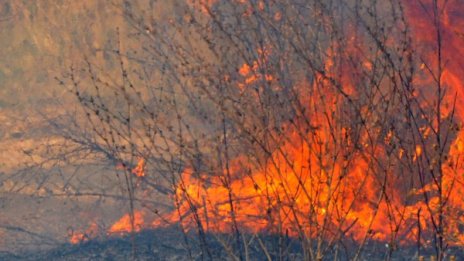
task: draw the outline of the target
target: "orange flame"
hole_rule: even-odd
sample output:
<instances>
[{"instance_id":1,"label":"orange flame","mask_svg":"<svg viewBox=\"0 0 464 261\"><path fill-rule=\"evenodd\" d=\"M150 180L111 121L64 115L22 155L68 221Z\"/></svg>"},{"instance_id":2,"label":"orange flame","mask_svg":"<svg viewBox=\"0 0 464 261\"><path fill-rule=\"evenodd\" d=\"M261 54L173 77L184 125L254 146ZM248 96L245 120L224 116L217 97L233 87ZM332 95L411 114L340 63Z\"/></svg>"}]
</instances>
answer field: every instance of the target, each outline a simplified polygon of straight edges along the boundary
<instances>
[{"instance_id":1,"label":"orange flame","mask_svg":"<svg viewBox=\"0 0 464 261\"><path fill-rule=\"evenodd\" d=\"M331 161L330 156L336 146L330 137L327 122L320 120L318 129L307 137L302 137L297 129L288 128L289 141L278 148L271 156L268 164L261 169L256 169L247 174L245 170L250 165L244 157L239 157L230 164L236 168L229 182L223 180L224 173L211 177L190 169L185 170L176 189L176 197L182 200L179 207L182 218L175 212L165 217L170 222L186 221L188 227L199 223L209 231L231 232L235 225L250 232L280 232L271 230L279 228L287 229L291 235L298 236L302 232L310 236L316 236L317 226L326 226L335 230L349 230L354 239L361 240L368 235L373 239L387 241L396 233L402 233L402 242L416 242L418 235L417 225L424 231L432 229L429 220L436 215L439 204L436 185L432 183L423 184L423 188L404 191L394 185L405 183L401 176L390 173L385 174L385 181L381 182L379 177L372 174L371 159L367 159L361 154L355 156L350 164L340 159ZM445 229L451 244L464 245L464 237L459 228L464 220L462 216L464 209L462 198L464 191L464 177L457 171L463 171L462 164L457 166L464 148L464 131L460 131L451 146L447 161L443 165L442 185L447 191L447 206L444 211L449 218ZM464 98L464 60L458 57L464 57L463 41L454 33L462 29L453 27L450 11L454 8L464 9L463 5L451 7L444 13L446 18L442 25L445 38L448 42L444 45L444 49L460 55L454 58L443 71L442 84L454 91L445 97L445 103L452 104L454 94ZM421 8L407 2L412 19L411 23L418 40L427 43L435 43L427 24L422 18L427 16L418 13ZM237 86L242 92L251 84L257 83L259 74L259 64L255 61L251 64L243 64L237 71L245 80ZM410 156L415 163L426 153L422 145L418 145L409 152L400 147L397 154L400 160ZM354 95L353 80L342 74L343 92ZM464 121L464 103L457 103L455 114L458 120ZM451 104L440 113L443 119L450 116L452 109ZM373 64L368 61L362 61L364 70L373 71ZM421 128L420 133L426 138L432 133L431 128ZM419 85L434 85L429 76L425 82L415 81ZM326 71L330 72L334 62L329 58L326 63ZM388 132L384 139L385 144L389 144L393 134ZM380 149L374 151L376 157L385 157L384 152ZM396 232L394 225L401 224L405 232ZM342 128L337 139L346 136L347 130ZM273 75L264 75L265 81L273 81ZM304 142L305 138L316 142L310 145ZM361 113L366 114L370 112L366 108L362 108ZM421 62L420 69L425 70L427 65ZM428 203L424 202L423 195L428 194ZM368 142L361 142L365 149L369 146ZM158 227L161 222L157 221L152 224ZM429 66L435 66L430 57ZM312 119L317 119L318 115L311 115ZM331 94L327 93L327 104ZM187 215L193 211L198 211L193 215ZM321 158L317 154L326 156Z\"/></svg>"},{"instance_id":2,"label":"orange flame","mask_svg":"<svg viewBox=\"0 0 464 261\"><path fill-rule=\"evenodd\" d=\"M286 126L285 142L280 143L262 167L249 170L252 165L244 155L232 160L230 170L219 170L214 177L190 168L185 169L175 189L175 195L179 200L179 210L162 217L169 222L184 222L186 226L191 228L199 224L209 231L218 232L232 232L236 226L249 232L262 232L281 233L286 229L290 235L315 237L324 226L335 238L346 232L358 242L367 237L383 241L391 240L395 233L401 234L402 242L416 242L420 227L421 231L432 231L429 220L437 215L439 204L436 184L428 181L419 188L405 189L399 186L406 181L401 175L393 173L394 169L385 171L384 175L378 175L373 169L374 156L379 159L386 158L387 152L382 148L369 148L370 144L361 138L361 144L364 149L371 149L373 154L365 156L360 149L349 160L336 155L345 151L340 146L353 146L349 129L342 125L334 127L330 124L338 119L331 118L330 114L316 113L310 117L317 127L302 136L297 122L293 126ZM444 231L452 245L464 245L464 236L461 228L464 223L464 183L462 157L464 150L464 131L460 130L452 143L446 160L441 167L444 171L441 179L446 190L447 207L444 211L449 218ZM453 96L464 97L464 58L464 44L457 31L461 30L464 20L457 20L452 7L464 12L464 6L451 5L444 13L446 19L442 23L445 42L443 47L448 55L455 54L444 69L441 80L444 87L450 88L444 100L452 105ZM243 79L237 86L243 93L250 84L258 84L262 81L274 82L275 76L260 73L260 63L256 61L239 66L238 72ZM429 44L434 42L419 7L407 2L413 30L418 42ZM130 215L126 214L110 228L109 233L122 233L140 230L144 224L142 211L135 211L132 223ZM409 150L400 147L394 154L401 160L410 157L416 165L427 155L427 150L422 143ZM301 97L303 103L332 113L338 108L331 108L337 99L333 93L324 93L326 99L322 102L315 101L316 97ZM346 94L355 95L354 80L348 75L342 75L343 90ZM144 177L145 161L141 158L131 173L139 177ZM458 121L464 122L464 103L458 101L454 112ZM415 83L425 90L433 82L426 75L424 80L415 79ZM335 63L331 58L337 55L329 52L324 71L331 72ZM384 144L389 144L395 137L391 130L381 139ZM418 130L425 139L433 132L429 126ZM363 70L372 71L374 65L368 61L361 61ZM432 57L426 63L420 63L418 67L424 72L428 63L433 66ZM442 111L443 119L450 116L452 110L450 106ZM360 114L369 114L369 108L360 108ZM151 225L156 227L164 225L157 219ZM324 77L319 75L318 83L324 84ZM224 180L228 171L231 177ZM428 196L428 203L422 198ZM207 1L208 6L215 1ZM438 167L432 163L430 168ZM394 226L403 227L401 231ZM83 236L76 235L77 240Z\"/></svg>"},{"instance_id":3,"label":"orange flame","mask_svg":"<svg viewBox=\"0 0 464 261\"><path fill-rule=\"evenodd\" d=\"M136 166L132 171L133 174L138 177L144 177L145 175L145 170L144 172L145 166L145 160L144 158L140 158Z\"/></svg>"},{"instance_id":4,"label":"orange flame","mask_svg":"<svg viewBox=\"0 0 464 261\"><path fill-rule=\"evenodd\" d=\"M98 232L98 227L97 223L93 222L92 222L90 226L84 231L86 232L78 232L72 231L70 234L69 242L72 244L78 244L87 241L92 238L96 237L96 236Z\"/></svg>"},{"instance_id":5,"label":"orange flame","mask_svg":"<svg viewBox=\"0 0 464 261\"><path fill-rule=\"evenodd\" d=\"M139 157L137 164L131 171L132 174L138 177L144 177L145 175L145 160L143 157ZM129 168L123 163L119 163L116 165L116 169L121 170L129 170Z\"/></svg>"},{"instance_id":6,"label":"orange flame","mask_svg":"<svg viewBox=\"0 0 464 261\"><path fill-rule=\"evenodd\" d=\"M133 223L131 218L131 214L126 214L120 219L112 225L108 232L112 234L116 233L121 234L127 233L135 231L135 232L140 231L144 224L143 212L139 211L134 211L133 218Z\"/></svg>"}]
</instances>

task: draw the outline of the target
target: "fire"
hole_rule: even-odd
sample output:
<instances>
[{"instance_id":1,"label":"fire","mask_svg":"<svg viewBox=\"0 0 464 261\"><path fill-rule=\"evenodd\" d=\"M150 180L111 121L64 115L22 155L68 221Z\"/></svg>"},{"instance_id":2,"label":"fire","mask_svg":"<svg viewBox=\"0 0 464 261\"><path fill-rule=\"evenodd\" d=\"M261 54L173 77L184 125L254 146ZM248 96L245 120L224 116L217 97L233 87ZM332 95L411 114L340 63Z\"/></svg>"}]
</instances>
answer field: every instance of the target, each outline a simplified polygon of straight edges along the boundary
<instances>
[{"instance_id":1,"label":"fire","mask_svg":"<svg viewBox=\"0 0 464 261\"><path fill-rule=\"evenodd\" d=\"M144 225L144 212L135 210L132 215L129 213L126 214L117 221L109 228L108 233L111 234L121 234L140 231ZM131 169L131 173L139 178L145 177L145 159L142 157L140 157L137 162L137 165Z\"/></svg>"},{"instance_id":2,"label":"fire","mask_svg":"<svg viewBox=\"0 0 464 261\"><path fill-rule=\"evenodd\" d=\"M144 172L145 164L145 160L144 158L140 158L135 168L132 169L132 172L135 176L140 177L144 177L145 175L145 170Z\"/></svg>"},{"instance_id":3,"label":"fire","mask_svg":"<svg viewBox=\"0 0 464 261\"><path fill-rule=\"evenodd\" d=\"M138 177L144 177L145 175L145 160L143 157L139 157L137 161L137 162L136 166L131 169L127 167L128 166L124 163L119 163L116 165L116 169L121 170L130 170L130 172L134 175Z\"/></svg>"},{"instance_id":4,"label":"fire","mask_svg":"<svg viewBox=\"0 0 464 261\"><path fill-rule=\"evenodd\" d=\"M144 226L144 213L141 211L134 211L133 216L129 214L124 215L109 228L107 232L109 235L120 234L124 234L132 232L137 232L141 230ZM68 232L69 239L68 239L71 244L78 244L89 240L95 238L99 235L100 231L98 224L96 222L92 222L87 229L83 232L72 231L72 230Z\"/></svg>"},{"instance_id":5,"label":"fire","mask_svg":"<svg viewBox=\"0 0 464 261\"><path fill-rule=\"evenodd\" d=\"M117 233L117 234L121 234L140 231L144 224L144 217L143 212L139 211L134 211L133 215L133 219L130 214L126 214L116 222L112 225L108 231L108 233L112 234Z\"/></svg>"},{"instance_id":6,"label":"fire","mask_svg":"<svg viewBox=\"0 0 464 261\"><path fill-rule=\"evenodd\" d=\"M71 231L69 237L69 242L72 244L76 244L84 242L97 236L98 231L99 231L97 223L93 222L92 222L89 227L84 231L86 232L81 232Z\"/></svg>"},{"instance_id":7,"label":"fire","mask_svg":"<svg viewBox=\"0 0 464 261\"><path fill-rule=\"evenodd\" d=\"M244 83L239 83L238 88L243 91L246 87L260 80L258 77L259 74L258 69L259 71L259 66L256 60L251 68L248 64L244 64L241 68L240 66L239 72L242 77L244 77ZM268 74L267 74L263 76L264 80L270 82L274 80L272 75Z\"/></svg>"},{"instance_id":8,"label":"fire","mask_svg":"<svg viewBox=\"0 0 464 261\"><path fill-rule=\"evenodd\" d=\"M323 235L333 242L347 236L359 242L370 239L387 242L392 241L408 244L423 240L421 233L433 233L430 220L437 219L443 196L447 203L442 211L447 218L443 233L451 245L464 245L463 225L464 221L464 183L462 157L464 150L464 130L458 130L444 160L429 159L430 151L436 150L436 145L423 143L414 144L410 147L387 151L396 136L393 130L367 129L356 133L360 138L356 141L355 130L344 124L339 115L343 108L336 91L328 87L327 75L315 75L314 83L299 83L297 90L301 90L300 101L306 107L300 118L285 126L285 131L266 160L257 164L243 154L231 160L229 169L216 169L213 175L187 166L177 181L174 196L178 210L163 216L163 223L159 220L153 221L150 226L155 227L180 222L188 228L193 228L198 225L211 232L232 232L239 229L249 233L287 233L292 236L304 238L317 238ZM463 41L455 32L461 30L453 24L455 18L449 8L444 11L443 33L446 40L443 47L446 53L455 53L455 59L448 61L439 82L447 90L444 101L450 105L441 111L440 119L444 120L454 114L456 121L464 122L464 103L458 102L453 110L453 97L464 97L464 59ZM276 76L260 71L261 61L254 61L240 65L237 71L242 80L236 86L244 94L250 86L276 81ZM433 44L434 40L426 27L428 22L422 20L421 7L407 2L413 32L420 44ZM144 225L144 212L135 210L133 217L127 213L109 229L109 233L123 233L140 230ZM441 176L436 179L412 176L411 181L402 176L403 164L410 159L411 169L427 161L427 171L443 170ZM412 81L427 95L427 87L434 84L431 76L425 72L428 66L434 66L433 58L425 57L427 61L416 64L422 73L422 78ZM356 96L356 78L349 75L341 75L342 91L345 96ZM336 70L334 58L338 55L329 50L324 68L327 74ZM145 160L141 157L132 172L137 177L145 177ZM418 132L427 141L436 129L435 125L419 127ZM303 89L310 87L327 92L315 96L305 95ZM362 59L360 70L373 71L376 64ZM366 118L373 113L368 106L360 107L358 114ZM384 161L396 161L397 165L382 169ZM70 241L81 241L82 235L77 233ZM312 127L308 127L301 118L311 119ZM373 135L379 143L369 141L369 135ZM348 50L357 58L355 47ZM263 59L272 54L261 51ZM405 182L411 182L411 187L404 187ZM354 38L350 45L357 45ZM446 193L438 194L442 188ZM208 6L215 1L207 1ZM279 136L278 132L270 135Z\"/></svg>"},{"instance_id":9,"label":"fire","mask_svg":"<svg viewBox=\"0 0 464 261\"><path fill-rule=\"evenodd\" d=\"M144 224L143 213L142 211L135 211L133 217L133 224L131 221L131 214L126 214L122 217L109 228L108 231L109 234L121 234L128 233L132 231L140 231ZM97 223L92 222L90 226L83 232L71 231L68 236L70 244L76 244L81 243L93 238L97 237L99 231ZM141 157L137 160L136 166L130 170L130 173L134 175L139 178L145 177L145 159ZM122 170L126 170L127 168L125 164L119 163L116 165L116 169Z\"/></svg>"},{"instance_id":10,"label":"fire","mask_svg":"<svg viewBox=\"0 0 464 261\"><path fill-rule=\"evenodd\" d=\"M360 139L364 149L356 153L348 160L335 157L337 152L343 153L336 140L345 140L344 146L350 146L349 130L341 125L334 133L330 125L338 119L324 120L321 114L316 113L309 116L319 128L303 136L301 126L287 126L286 140L274 151L263 168L254 168L243 155L231 161L231 165L234 170L228 180L224 180L227 170L220 170L213 176L188 168L183 173L175 190L176 198L180 199L179 210L163 217L170 222L184 222L187 228L201 224L206 230L216 232L231 232L237 227L251 233L263 232L280 233L285 230L293 236L317 237L321 227L326 227L327 234L335 235L332 239L342 236L340 231L345 231L359 242L367 238L383 241L397 240L403 243L416 242L420 236L418 227L425 233L431 233L430 219L437 218L440 204L437 185L427 178L418 188L406 191L400 187L405 182L400 175L394 173L397 169L386 170L386 174L378 175L373 157L383 159L388 158L384 146L390 143L394 135L390 131L383 137L384 145L374 145ZM447 217L445 232L451 245L464 245L461 225L464 221L462 196L464 192L463 166L459 163L464 146L464 131L459 131L447 154L447 159L439 167L437 160L431 160L430 169L442 167L443 173L440 179L446 191L447 206L443 211ZM444 87L449 88L445 100L449 106L441 111L440 118L445 119L453 113L451 104L454 96L464 97L463 60L458 58L464 55L463 43L456 33L460 28L453 28L452 20L457 19L454 11L454 17L450 14L451 6L444 11L443 33L447 41L443 48L447 51L462 55L450 61L444 69L441 80ZM417 38L416 44L433 44L435 40L427 27L427 22L422 20L425 15L420 14L421 7L407 2L414 34ZM237 71L245 79L237 86L243 93L251 84L258 84L261 77L270 82L274 81L274 76L260 73L260 64L256 61L250 64L245 62ZM399 147L395 155L401 161L411 159L414 164L422 164L423 158L428 157L425 144L417 144L409 151ZM347 95L356 95L354 79L342 75L343 89ZM320 111L332 112L337 110L304 97L301 102L309 107L321 107ZM464 105L459 101L454 111L457 121L464 121ZM421 135L426 139L432 135L434 126L420 128ZM436 66L430 57L417 66L424 72L428 66ZM334 62L329 58L337 56L329 53L325 66L327 72L331 72ZM434 85L429 74L425 80L415 80L416 85ZM326 94L326 104L335 104L336 98L330 92ZM373 64L369 61L362 61L363 70L373 71ZM360 114L367 115L371 113L368 108L361 108ZM152 226L160 226L160 221L155 221ZM370 151L370 156L362 151ZM324 81L322 74L320 80Z\"/></svg>"}]
</instances>

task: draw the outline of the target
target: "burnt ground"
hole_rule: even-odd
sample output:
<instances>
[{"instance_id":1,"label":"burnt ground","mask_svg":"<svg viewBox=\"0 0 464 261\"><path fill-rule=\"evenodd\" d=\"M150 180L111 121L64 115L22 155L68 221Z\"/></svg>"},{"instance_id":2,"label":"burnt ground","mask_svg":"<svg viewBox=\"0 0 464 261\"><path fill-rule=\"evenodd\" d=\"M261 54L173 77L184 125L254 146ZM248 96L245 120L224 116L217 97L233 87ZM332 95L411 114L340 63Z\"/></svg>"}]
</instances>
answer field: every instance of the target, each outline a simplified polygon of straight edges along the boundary
<instances>
[{"instance_id":1,"label":"burnt ground","mask_svg":"<svg viewBox=\"0 0 464 261\"><path fill-rule=\"evenodd\" d=\"M5 252L0 252L0 260L58 260L157 260L230 260L222 243L233 246L235 238L230 235L209 234L205 236L205 242L199 242L193 233L187 236L189 248L185 242L185 236L176 228L170 228L160 228L153 230L146 230L132 235L95 239L74 245L68 243L52 249L39 251L32 251L14 254ZM276 246L280 244L285 246L287 257L283 260L302 260L301 248L297 240L283 237L271 236L260 236L262 242L266 247L273 260L278 260L278 250ZM384 260L389 248L383 243L371 242L365 245L361 260ZM240 250L243 255L247 252L250 260L267 260L258 241L255 236L246 236L249 243L248 251ZM417 260L417 251L415 247L406 247L394 252L392 260ZM355 254L356 246L347 244L338 251L339 260L348 260ZM447 256L455 255L457 260L464 260L464 249L450 248ZM325 260L334 260L335 248L327 253ZM425 256L427 260L434 252L422 250L421 255ZM202 251L202 245L207 244L209 252Z\"/></svg>"}]
</instances>

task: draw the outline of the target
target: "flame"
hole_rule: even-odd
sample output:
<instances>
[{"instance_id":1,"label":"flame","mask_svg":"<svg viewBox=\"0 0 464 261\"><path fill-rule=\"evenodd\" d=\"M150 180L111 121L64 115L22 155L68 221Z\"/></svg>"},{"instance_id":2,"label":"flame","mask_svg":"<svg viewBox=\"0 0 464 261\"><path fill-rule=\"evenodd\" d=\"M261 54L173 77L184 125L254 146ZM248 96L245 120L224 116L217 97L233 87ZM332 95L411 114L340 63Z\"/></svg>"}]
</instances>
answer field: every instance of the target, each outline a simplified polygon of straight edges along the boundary
<instances>
[{"instance_id":1,"label":"flame","mask_svg":"<svg viewBox=\"0 0 464 261\"><path fill-rule=\"evenodd\" d=\"M267 73L262 74L259 69L263 67L258 61L254 61L251 65L244 63L238 70L239 74L243 77L243 82L238 83L238 87L243 93L247 87L254 84L258 84L263 82L267 82L267 83L271 82L275 80L271 74ZM266 60L270 53L271 52L269 48L261 49L257 51L262 60Z\"/></svg>"},{"instance_id":2,"label":"flame","mask_svg":"<svg viewBox=\"0 0 464 261\"><path fill-rule=\"evenodd\" d=\"M138 177L144 177L145 175L145 160L143 157L139 157L137 161L137 163L135 167L131 169L127 167L128 166L124 163L121 163L121 162L116 165L116 169L121 170L130 170L130 172L134 175Z\"/></svg>"},{"instance_id":3,"label":"flame","mask_svg":"<svg viewBox=\"0 0 464 261\"><path fill-rule=\"evenodd\" d=\"M78 244L89 240L97 236L98 231L98 227L97 223L93 222L92 222L88 228L83 232L79 232L71 231L69 237L69 242L72 244Z\"/></svg>"},{"instance_id":4,"label":"flame","mask_svg":"<svg viewBox=\"0 0 464 261\"><path fill-rule=\"evenodd\" d=\"M145 170L144 172L145 166L145 159L143 158L139 158L138 162L135 168L132 169L132 172L135 176L140 177L144 177L145 175Z\"/></svg>"},{"instance_id":5,"label":"flame","mask_svg":"<svg viewBox=\"0 0 464 261\"><path fill-rule=\"evenodd\" d=\"M113 224L108 231L108 233L113 234L121 234L140 231L144 224L144 217L143 219L144 213L141 211L134 211L133 216L133 222L132 224L132 219L130 214L126 214Z\"/></svg>"},{"instance_id":6,"label":"flame","mask_svg":"<svg viewBox=\"0 0 464 261\"><path fill-rule=\"evenodd\" d=\"M430 220L437 217L440 201L437 185L429 179L408 189L400 186L406 182L401 174L395 173L398 169L387 169L381 176L375 169L375 160L387 158L386 146L393 142L395 135L393 131L389 131L380 139L383 144L376 146L368 142L366 133L361 133L360 141L354 141L349 127L344 125L334 116L341 105L336 105L338 98L334 91L328 90L322 101L315 97L305 97L302 90L301 103L307 107L315 127L306 133L304 123L296 121L285 128L285 136L262 166L257 167L243 154L230 161L231 169L219 169L215 175L207 174L192 168L186 168L177 182L174 195L178 210L163 216L162 221L156 220L150 224L154 227L180 222L188 228L193 228L199 224L209 232L232 232L238 228L247 232L287 233L296 237L318 237L323 227L327 237L334 240L346 235L358 241L370 238L381 241L389 241L397 238L402 243L416 242L420 231L424 233L432 233ZM456 13L464 13L464 6L450 3L443 13L445 18L442 22L445 54L454 54L444 67L440 83L448 89L444 102L451 105L443 108L440 117L444 120L454 113L457 121L464 122L464 103L458 102L452 107L454 97L464 97L464 58L464 46L460 32L464 19L458 20ZM431 159L430 169L439 167L444 170L441 177L447 203L444 210L447 220L444 232L450 244L464 246L464 238L462 226L464 220L464 183L462 157L464 150L464 130L459 130L441 166ZM421 11L424 7L405 1L417 45L432 45L435 40L430 32L429 25ZM260 71L261 61L254 61L238 66L238 73L242 78L237 87L243 93L252 85L276 81L276 76ZM143 211L135 211L132 223L130 215L126 214L109 229L109 233L122 233L139 230L144 226ZM414 164L421 164L430 149L423 143L408 149L400 148L392 153L401 161L411 159ZM432 54L417 65L423 79L414 79L414 83L426 94L429 86L434 84L427 70L435 67ZM347 95L356 95L356 81L348 74L341 75L342 91ZM329 49L324 68L327 73L335 70L337 54ZM145 176L145 161L141 158L131 173L139 177ZM426 126L418 130L425 140L432 135L434 126ZM349 158L339 156L354 146L353 141L362 147ZM362 70L373 71L375 66L371 61L361 60ZM356 38L346 47L356 58ZM326 85L325 75L317 75L315 84ZM362 107L359 114L365 116L371 113L368 107ZM271 51L258 51L264 61ZM208 6L216 1L206 1ZM75 235L78 242L81 235ZM275 20L282 19L281 14Z\"/></svg>"},{"instance_id":7,"label":"flame","mask_svg":"<svg viewBox=\"0 0 464 261\"><path fill-rule=\"evenodd\" d=\"M133 216L129 213L126 214L113 224L108 231L109 234L122 234L132 232L137 232L141 230L144 224L144 212L135 210ZM132 174L140 178L145 176L145 160L142 156L138 160L137 164L131 171Z\"/></svg>"},{"instance_id":8,"label":"flame","mask_svg":"<svg viewBox=\"0 0 464 261\"><path fill-rule=\"evenodd\" d=\"M108 234L121 234L128 233L133 231L137 232L141 230L144 225L144 211L134 211L133 218L133 223L130 214L128 213L123 216L111 226L108 230ZM98 226L94 221L85 232L79 232L71 231L69 237L69 243L76 244L84 242L96 237L98 233ZM145 159L142 157L140 157L137 162L136 166L131 169L131 173L137 177L145 177ZM125 164L121 163L116 164L116 169L126 170L128 169Z\"/></svg>"},{"instance_id":9,"label":"flame","mask_svg":"<svg viewBox=\"0 0 464 261\"><path fill-rule=\"evenodd\" d=\"M443 7L438 24L442 38L442 56L445 57L442 62L443 69L440 80L441 88L444 93L444 99L440 117L444 120L453 114L455 121L462 123L464 119L464 104L461 100L464 96L464 70L464 43L461 32L464 24L464 20L460 14L464 11L464 5L458 1L450 1L448 5L441 5L442 0L437 2ZM450 245L464 245L464 239L462 231L464 205L462 200L464 189L464 181L462 160L464 132L459 127L452 124L449 128L457 130L456 136L442 164L443 173L441 178L442 182L442 188L447 192L443 195L446 201L444 212L447 222L444 233ZM432 46L436 46L436 34L430 33L434 23L424 15L427 10L432 10L432 1L420 3L407 0L408 14L413 32L419 47L424 49L423 53L427 55L421 58L426 62L420 63L420 69L424 71L431 70L437 75L437 52L425 51ZM430 182L416 192L420 194L429 193L431 211L424 213L423 220L430 220L433 216L438 217L439 198L438 187L434 182ZM422 81L418 82L422 90L426 91L427 85L434 84L431 76ZM424 200L410 207L426 209L427 207ZM437 164L437 160L432 160L430 168L434 168ZM428 136L430 132L430 127L427 133L423 136ZM456 103L453 101L457 97Z\"/></svg>"},{"instance_id":10,"label":"flame","mask_svg":"<svg viewBox=\"0 0 464 261\"><path fill-rule=\"evenodd\" d=\"M373 160L360 152L349 161L333 158L338 144L330 137L329 124L337 119L323 120L317 113L310 118L317 121L318 129L304 137L298 127L287 127L287 140L274 151L265 167L250 170L251 163L241 155L230 162L234 169L229 180L224 180L226 169L213 176L188 168L184 171L175 190L179 211L163 217L170 222L184 222L187 228L199 224L209 231L218 232L231 232L237 227L248 232L265 232L282 233L283 229L293 236L317 237L318 227L325 226L335 239L344 230L354 239L360 241L367 237L382 241L388 241L395 237L403 243L417 242L419 228L425 233L431 233L430 219L437 218L440 201L436 184L428 180L420 187L405 191L399 186L406 181L391 170L383 176L378 176L373 169ZM463 11L464 6L450 3L444 13L445 18L442 24L445 42L442 49L455 54L444 69L441 80L444 88L449 88L444 102L448 104L441 112L441 118L446 120L454 112L458 121L464 121L464 103L458 102L453 112L453 96L464 97L464 72L464 60L458 57L464 57L463 41L458 33L463 19L456 21L458 12L454 8ZM443 173L440 178L446 191L447 206L444 212L447 217L445 231L450 245L464 245L462 228L464 205L462 198L464 188L463 165L458 163L464 150L464 131L459 131L451 145L447 158L442 164ZM406 1L417 46L432 44L436 41L430 31L430 26L421 12L423 8ZM244 82L237 84L242 93L252 84L259 84L260 78L272 82L275 76L260 73L260 62L245 63L237 70ZM435 67L433 53L417 66L422 70L422 80L414 79L416 83L426 95L428 86L434 85L430 75L426 75L427 68ZM401 161L411 156L412 161L420 163L426 152L425 145L421 144L408 151L400 147L396 154ZM343 91L348 95L356 95L355 80L348 75L342 75ZM376 158L386 158L384 148L369 148L370 143L360 140L363 148L372 150ZM329 50L325 66L326 73L332 71L335 63L331 58L338 56ZM330 112L337 110L303 97L303 103L321 107ZM348 129L340 126L336 138L342 140L350 134ZM421 127L420 133L426 140L432 133L432 127ZM363 70L373 71L373 64L369 61L361 61ZM388 132L382 140L388 145L394 137L392 132ZM336 98L328 91L326 104L335 104ZM368 108L361 108L361 114L366 116L370 113ZM436 168L437 161L432 161L430 168ZM152 226L161 226L160 221L155 221ZM318 81L324 82L324 77L320 74ZM350 51L356 57L355 47ZM351 144L347 138L345 145ZM353 37L352 47L356 44Z\"/></svg>"}]
</instances>

